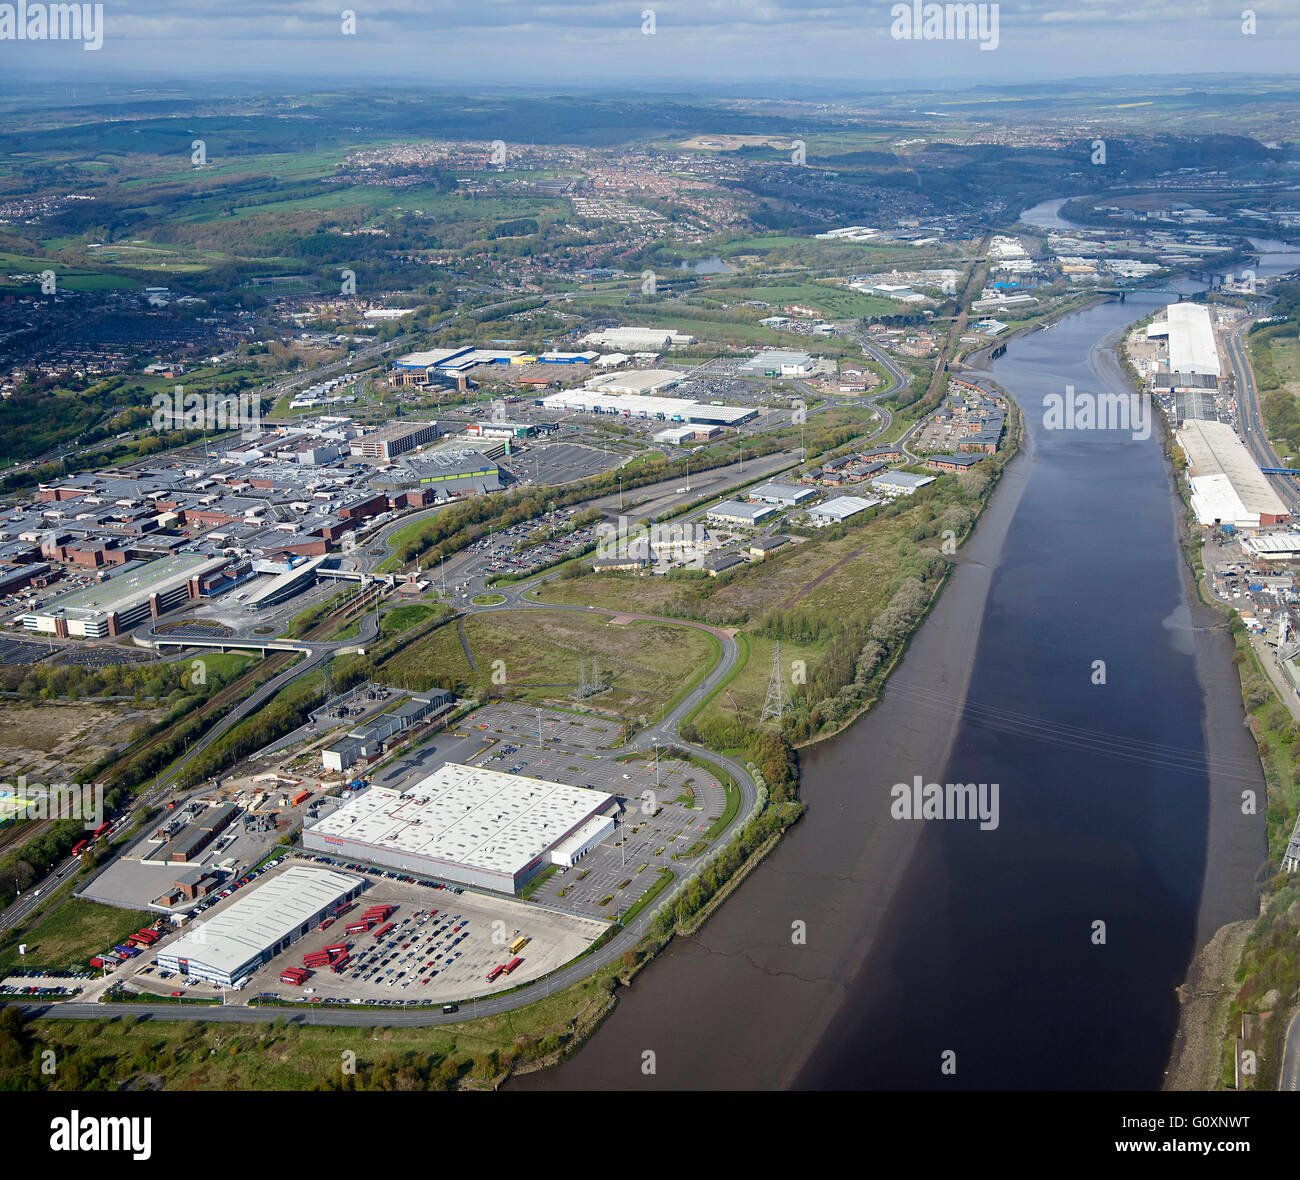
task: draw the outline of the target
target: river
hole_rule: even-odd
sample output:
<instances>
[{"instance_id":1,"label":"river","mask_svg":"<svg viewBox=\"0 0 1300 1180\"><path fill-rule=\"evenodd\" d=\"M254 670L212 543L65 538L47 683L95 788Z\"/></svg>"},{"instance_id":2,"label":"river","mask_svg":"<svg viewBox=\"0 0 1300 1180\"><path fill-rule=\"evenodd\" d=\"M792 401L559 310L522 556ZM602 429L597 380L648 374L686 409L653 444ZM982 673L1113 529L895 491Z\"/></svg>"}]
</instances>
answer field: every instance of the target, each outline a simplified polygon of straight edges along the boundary
<instances>
[{"instance_id":1,"label":"river","mask_svg":"<svg viewBox=\"0 0 1300 1180\"><path fill-rule=\"evenodd\" d=\"M836 739L804 753L802 786L809 813L694 938L679 939L639 977L592 1040L564 1066L514 1083L529 1089L963 1088L1157 1089L1179 1019L1176 994L1191 957L1221 923L1255 914L1255 880L1266 859L1263 815L1241 815L1241 791L1264 792L1258 760L1243 721L1229 643L1212 613L1198 605L1176 542L1176 503L1156 435L1045 430L1041 399L1051 392L1125 389L1111 349L1125 326L1166 302L1163 295L1134 293L1070 316L1049 330L1013 339L990 373L1024 407L1027 435L933 613L919 631L879 706ZM994 831L968 821L899 821L889 816L890 787L919 775L927 782L998 783L1001 815Z\"/></svg>"}]
</instances>

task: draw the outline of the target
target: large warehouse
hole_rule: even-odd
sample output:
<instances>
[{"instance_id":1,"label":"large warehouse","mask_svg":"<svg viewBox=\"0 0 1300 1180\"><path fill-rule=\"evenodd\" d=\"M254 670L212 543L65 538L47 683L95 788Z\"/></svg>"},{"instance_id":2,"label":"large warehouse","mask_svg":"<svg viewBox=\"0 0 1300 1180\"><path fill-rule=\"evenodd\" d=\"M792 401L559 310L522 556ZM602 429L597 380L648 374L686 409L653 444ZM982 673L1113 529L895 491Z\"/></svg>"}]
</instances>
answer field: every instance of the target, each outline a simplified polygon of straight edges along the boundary
<instances>
[{"instance_id":1,"label":"large warehouse","mask_svg":"<svg viewBox=\"0 0 1300 1180\"><path fill-rule=\"evenodd\" d=\"M1193 374L1204 374L1219 378L1221 371L1210 313L1206 306L1189 302L1179 302L1167 305L1165 321L1151 324L1148 328L1148 338L1168 336L1168 368L1170 373Z\"/></svg>"},{"instance_id":2,"label":"large warehouse","mask_svg":"<svg viewBox=\"0 0 1300 1180\"><path fill-rule=\"evenodd\" d=\"M629 327L610 328L589 333L583 341L605 348L629 352L648 351L663 351L676 346L685 346L695 343L695 337L670 329L654 327Z\"/></svg>"},{"instance_id":3,"label":"large warehouse","mask_svg":"<svg viewBox=\"0 0 1300 1180\"><path fill-rule=\"evenodd\" d=\"M1187 458L1193 509L1201 525L1230 524L1240 528L1251 528L1282 523L1289 517L1288 510L1231 426L1224 423L1189 418L1175 435Z\"/></svg>"},{"instance_id":4,"label":"large warehouse","mask_svg":"<svg viewBox=\"0 0 1300 1180\"><path fill-rule=\"evenodd\" d=\"M684 381L684 374L670 370L642 369L600 376L584 383L587 389L606 393L645 396L657 394Z\"/></svg>"},{"instance_id":5,"label":"large warehouse","mask_svg":"<svg viewBox=\"0 0 1300 1180\"><path fill-rule=\"evenodd\" d=\"M304 849L414 872L442 880L514 894L560 853L569 861L581 854L570 838L582 831L607 833L611 825L590 823L611 813L615 798L607 793L481 768L449 763L402 792L373 786L353 796L333 812L303 830Z\"/></svg>"},{"instance_id":6,"label":"large warehouse","mask_svg":"<svg viewBox=\"0 0 1300 1180\"><path fill-rule=\"evenodd\" d=\"M740 366L739 372L746 375L760 377L805 376L813 374L818 362L808 353L783 350L764 350Z\"/></svg>"},{"instance_id":7,"label":"large warehouse","mask_svg":"<svg viewBox=\"0 0 1300 1180\"><path fill-rule=\"evenodd\" d=\"M252 886L247 896L241 897L215 916L194 927L157 956L160 968L229 987L265 964L304 935L342 903L358 896L366 883L360 877L334 870L295 865L259 886Z\"/></svg>"},{"instance_id":8,"label":"large warehouse","mask_svg":"<svg viewBox=\"0 0 1300 1180\"><path fill-rule=\"evenodd\" d=\"M677 422L735 426L754 418L758 412L755 407L705 404L682 398L614 394L590 389L575 389L552 394L542 399L542 405L549 409L598 414L609 414L632 418L661 420Z\"/></svg>"}]
</instances>

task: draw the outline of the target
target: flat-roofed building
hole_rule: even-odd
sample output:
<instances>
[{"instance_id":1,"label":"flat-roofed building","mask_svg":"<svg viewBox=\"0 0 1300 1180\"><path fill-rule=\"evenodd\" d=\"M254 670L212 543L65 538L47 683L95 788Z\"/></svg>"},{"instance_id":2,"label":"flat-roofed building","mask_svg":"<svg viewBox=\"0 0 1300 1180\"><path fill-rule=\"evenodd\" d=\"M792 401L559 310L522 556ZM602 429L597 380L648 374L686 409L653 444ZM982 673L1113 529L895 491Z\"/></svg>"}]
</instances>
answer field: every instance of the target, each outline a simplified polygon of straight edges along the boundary
<instances>
[{"instance_id":1,"label":"flat-roofed building","mask_svg":"<svg viewBox=\"0 0 1300 1180\"><path fill-rule=\"evenodd\" d=\"M401 422L391 424L354 440L350 444L350 455L373 461L388 462L400 455L437 440L441 433L437 421Z\"/></svg>"},{"instance_id":2,"label":"flat-roofed building","mask_svg":"<svg viewBox=\"0 0 1300 1180\"><path fill-rule=\"evenodd\" d=\"M614 394L602 390L576 389L554 393L544 398L541 404L548 409L685 423L736 426L758 416L756 407L706 404L682 398Z\"/></svg>"},{"instance_id":3,"label":"flat-roofed building","mask_svg":"<svg viewBox=\"0 0 1300 1180\"><path fill-rule=\"evenodd\" d=\"M1179 302L1166 306L1166 320L1149 325L1147 332L1148 338L1168 337L1168 369L1170 373L1211 375L1217 378L1222 374L1209 308L1201 304L1189 302Z\"/></svg>"},{"instance_id":4,"label":"flat-roofed building","mask_svg":"<svg viewBox=\"0 0 1300 1180\"><path fill-rule=\"evenodd\" d=\"M591 819L552 850L549 858L552 863L566 869L570 868L602 841L615 832L615 818L611 815L598 815Z\"/></svg>"},{"instance_id":5,"label":"flat-roofed building","mask_svg":"<svg viewBox=\"0 0 1300 1180\"><path fill-rule=\"evenodd\" d=\"M348 735L338 739L321 751L323 769L340 773L347 770L356 763L361 756L364 740Z\"/></svg>"},{"instance_id":6,"label":"flat-roofed building","mask_svg":"<svg viewBox=\"0 0 1300 1180\"><path fill-rule=\"evenodd\" d=\"M366 884L362 878L335 870L295 865L251 889L216 915L195 926L158 955L158 967L189 977L203 979L222 986L231 986L264 965L303 936L341 904L358 896Z\"/></svg>"},{"instance_id":7,"label":"flat-roofed building","mask_svg":"<svg viewBox=\"0 0 1300 1180\"><path fill-rule=\"evenodd\" d=\"M684 380L684 374L675 371L650 369L646 370L633 370L596 377L585 383L586 388L614 394L652 395L671 388Z\"/></svg>"},{"instance_id":8,"label":"flat-roofed building","mask_svg":"<svg viewBox=\"0 0 1300 1180\"><path fill-rule=\"evenodd\" d=\"M869 481L871 487L888 495L909 495L930 483L935 482L935 477L906 472L896 471L877 476ZM955 462L966 460L974 461L976 456L942 456L943 459L951 459Z\"/></svg>"},{"instance_id":9,"label":"flat-roofed building","mask_svg":"<svg viewBox=\"0 0 1300 1180\"><path fill-rule=\"evenodd\" d=\"M821 524L830 524L840 522L878 505L883 501L877 498L868 498L853 496L841 496L809 509L809 516L815 521Z\"/></svg>"},{"instance_id":10,"label":"flat-roofed building","mask_svg":"<svg viewBox=\"0 0 1300 1180\"><path fill-rule=\"evenodd\" d=\"M196 818L175 834L160 848L141 858L142 864L184 864L195 860L238 815L238 807L233 804L221 804L206 809Z\"/></svg>"},{"instance_id":11,"label":"flat-roofed building","mask_svg":"<svg viewBox=\"0 0 1300 1180\"><path fill-rule=\"evenodd\" d=\"M371 486L390 495L420 492L444 498L497 491L501 486L501 470L495 461L476 447L466 445L453 450L440 448L407 458L373 477ZM503 452L507 445L497 443Z\"/></svg>"},{"instance_id":12,"label":"flat-roofed building","mask_svg":"<svg viewBox=\"0 0 1300 1180\"><path fill-rule=\"evenodd\" d=\"M1192 507L1202 525L1226 524L1247 528L1281 524L1289 518L1289 511L1231 426L1224 423L1188 418L1175 437L1187 457L1189 482L1192 489Z\"/></svg>"},{"instance_id":13,"label":"flat-roofed building","mask_svg":"<svg viewBox=\"0 0 1300 1180\"><path fill-rule=\"evenodd\" d=\"M781 350L764 350L740 366L740 373L750 376L770 377L791 376L804 376L812 374L816 367L816 361L809 353Z\"/></svg>"},{"instance_id":14,"label":"flat-roofed building","mask_svg":"<svg viewBox=\"0 0 1300 1180\"><path fill-rule=\"evenodd\" d=\"M777 510L770 505L759 503L749 503L732 500L726 500L709 509L706 515L709 520L728 525L752 527L775 514Z\"/></svg>"},{"instance_id":15,"label":"flat-roofed building","mask_svg":"<svg viewBox=\"0 0 1300 1180\"><path fill-rule=\"evenodd\" d=\"M784 507L789 507L801 504L816 497L817 493L816 489L805 486L787 484L771 481L751 489L747 494L753 498Z\"/></svg>"},{"instance_id":16,"label":"flat-roofed building","mask_svg":"<svg viewBox=\"0 0 1300 1180\"><path fill-rule=\"evenodd\" d=\"M223 556L212 558L192 553L180 554L143 563L102 582L54 599L39 610L19 616L25 629L67 637L102 638L119 634L200 596L202 579L230 564L235 559Z\"/></svg>"},{"instance_id":17,"label":"flat-roofed building","mask_svg":"<svg viewBox=\"0 0 1300 1180\"><path fill-rule=\"evenodd\" d=\"M612 813L615 797L606 793L483 768L447 763L418 783L400 792L373 786L351 797L332 813L303 829L303 848L418 874L513 895L550 862L551 853L588 827L593 819Z\"/></svg>"},{"instance_id":18,"label":"flat-roofed building","mask_svg":"<svg viewBox=\"0 0 1300 1180\"><path fill-rule=\"evenodd\" d=\"M695 337L669 329L653 327L635 327L629 326L604 329L592 332L584 338L584 342L593 344L602 348L624 352L665 351L673 347L695 344Z\"/></svg>"}]
</instances>

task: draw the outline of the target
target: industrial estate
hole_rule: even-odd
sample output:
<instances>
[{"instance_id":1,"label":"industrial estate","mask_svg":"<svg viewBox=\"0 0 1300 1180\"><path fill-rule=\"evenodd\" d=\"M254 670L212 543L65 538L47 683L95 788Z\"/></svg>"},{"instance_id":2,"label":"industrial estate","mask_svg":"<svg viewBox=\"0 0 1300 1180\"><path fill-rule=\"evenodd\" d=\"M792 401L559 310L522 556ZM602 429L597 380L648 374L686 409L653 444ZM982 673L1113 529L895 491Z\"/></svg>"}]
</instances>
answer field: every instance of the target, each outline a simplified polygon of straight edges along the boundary
<instances>
[{"instance_id":1,"label":"industrial estate","mask_svg":"<svg viewBox=\"0 0 1300 1180\"><path fill-rule=\"evenodd\" d=\"M243 1089L304 1084L307 1029L402 1029L415 1064L364 1060L363 1080L409 1067L409 1087L499 1087L574 1055L648 963L677 937L696 933L819 802L800 790L800 751L849 729L882 700L1029 433L1088 430L1166 449L1183 507L1184 542L1205 590L1300 725L1300 438L1293 437L1300 285L1254 274L1267 241L1294 238L1291 150L1232 140L1203 166L1195 138L1163 138L1165 108L1098 113L1126 162L1122 182L1083 172L1065 108L939 116L909 100L782 104L777 135L761 103L665 105L646 126L599 99L609 135L576 134L592 112L545 100L563 127L541 144L529 104L502 100L504 158L476 114L464 133L400 95L361 113L328 97L212 97L213 107L251 129L230 160L177 173L168 148L131 145L136 115L106 98L90 133L76 107L31 108L0 160L0 427L7 444L0 495L0 751L0 996L25 1041L99 1059L94 1076L126 1087L133 1015L157 1025L220 1021L253 1045L279 1017L285 1072L270 1079L232 1050L138 1068L150 1086ZM1030 404L993 379L999 357L1070 316L1130 300L1119 351L1132 397L1063 389ZM1293 783L1267 806L1278 891L1300 864ZM206 97L147 106L148 142L209 117ZM95 814L72 813L55 784L86 788ZM808 121L807 158L791 164L786 132ZM299 116L353 130L300 139ZM75 202L59 169L72 159L88 191Z\"/></svg>"}]
</instances>

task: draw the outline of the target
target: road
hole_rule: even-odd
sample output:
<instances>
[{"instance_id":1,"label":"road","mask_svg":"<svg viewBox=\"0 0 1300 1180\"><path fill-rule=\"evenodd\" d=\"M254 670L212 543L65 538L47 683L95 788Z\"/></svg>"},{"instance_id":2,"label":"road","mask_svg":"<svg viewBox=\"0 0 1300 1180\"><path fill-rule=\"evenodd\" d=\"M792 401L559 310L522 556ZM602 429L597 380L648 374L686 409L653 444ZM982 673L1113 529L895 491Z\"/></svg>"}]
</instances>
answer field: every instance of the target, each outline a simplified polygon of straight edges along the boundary
<instances>
[{"instance_id":1,"label":"road","mask_svg":"<svg viewBox=\"0 0 1300 1180\"><path fill-rule=\"evenodd\" d=\"M707 675L662 720L636 734L624 749L629 752L650 751L655 745L679 747L724 768L737 782L741 797L735 818L712 846L719 849L728 842L757 802L757 788L744 766L735 760L683 740L677 732L682 720L730 674L740 657L734 633L705 624L651 615L604 610L600 613L694 628L711 634L720 641L721 657ZM507 996L469 1003L477 1016L511 1011L533 1002L538 996L574 983L613 961L640 941L657 913L675 897L676 887L666 891L594 954ZM171 767L164 778L137 800L135 806L145 806L218 737L289 683L340 649L352 649L373 639L378 626L373 613L362 615L360 636L347 641L315 644L306 659L273 678L228 713ZM285 1010L274 1008L251 1009L234 1004L219 1008L141 1003L123 1004L85 1003L25 1006L30 1013L52 1017L93 1019L108 1015L145 1015L155 1019L188 1020L273 1020ZM454 1023L466 1017L428 1009L347 1010L349 1009L307 1009L297 1018L301 1023L355 1025L422 1025ZM592 608L567 604L552 604L523 597L553 576L550 572L496 590L505 600L493 606L465 605L461 615L507 610L559 610L586 613ZM0 918L0 927L13 924L27 914L40 899L30 896L19 899ZM42 893L79 870L79 861L70 859L40 886ZM756 478L757 472L746 470L743 478ZM780 459L788 466L788 456L771 456Z\"/></svg>"},{"instance_id":2,"label":"road","mask_svg":"<svg viewBox=\"0 0 1300 1180\"><path fill-rule=\"evenodd\" d=\"M744 767L735 760L684 741L678 731L681 722L732 672L740 655L734 633L704 624L643 614L629 614L629 618L697 628L719 639L721 658L696 687L656 724L637 733L626 749L644 752L656 745L681 747L726 769L740 786L741 802L736 817L712 847L719 848L726 844L757 801L757 788ZM313 643L306 658L273 678L236 706L194 744L134 806L145 806L173 783L181 771L225 733L296 678L310 671L340 649L354 650L375 638L378 624L373 612L361 617L359 636L348 641ZM689 480L690 493L680 492L678 477L635 490L637 516L658 515L701 497L713 498L731 486L770 475L796 464L790 453L779 453L699 473ZM512 1010L532 1002L540 989L563 988L607 964L640 940L654 917L675 896L676 888L666 891L629 926L618 933L597 954L506 997L475 1004L483 1015ZM453 579L471 573L459 616L495 611L537 609L587 612L588 607L549 603L524 597L553 575L548 572L520 582L491 588L505 600L493 606L478 606L467 600L483 591L486 576L471 571L477 557L468 550L451 561ZM219 1017L207 1006L196 1012L173 1005L130 1004L126 1005L58 1004L57 1016L94 1018L121 1009L123 1014L145 1014L158 1019L273 1019L279 1010L226 1006ZM368 1025L390 1023L428 1024L452 1023L461 1018L427 1010L338 1011L308 1009L303 1015L304 1022ZM389 554L392 534L414 521L438 512L435 507L388 524L362 546L362 552L377 549ZM21 919L39 899L22 898L0 917L0 929ZM900 388L907 378L889 359L871 352L891 374L892 386L874 397L884 397ZM40 887L43 892L77 871L80 863L70 860ZM609 515L618 516L620 496L610 495L587 501ZM882 422L872 437L889 427L889 415L882 410ZM50 1005L35 1005L33 1011L46 1012Z\"/></svg>"},{"instance_id":3,"label":"road","mask_svg":"<svg viewBox=\"0 0 1300 1180\"><path fill-rule=\"evenodd\" d=\"M1277 455L1268 439L1263 423L1256 381L1246 353L1244 339L1252 322L1247 320L1230 329L1224 336L1225 351L1233 371L1236 385L1240 433L1244 443L1257 463L1262 467L1281 467L1286 466ZM1268 474L1267 479L1294 515L1300 515L1300 491L1289 477Z\"/></svg>"},{"instance_id":4,"label":"road","mask_svg":"<svg viewBox=\"0 0 1300 1180\"><path fill-rule=\"evenodd\" d=\"M1284 1043L1283 1058L1279 1072L1277 1090L1295 1092L1300 1090L1300 1029L1297 1018L1300 1017L1300 1006L1292 1015L1288 1025Z\"/></svg>"},{"instance_id":5,"label":"road","mask_svg":"<svg viewBox=\"0 0 1300 1180\"><path fill-rule=\"evenodd\" d=\"M375 1009L248 1007L232 1004L221 1006L136 1003L72 1003L23 1005L29 1015L59 1019L96 1019L115 1016L142 1016L159 1020L245 1022L269 1022L283 1015L292 1023L346 1026L424 1026L457 1023L472 1018L517 1010L552 992L576 983L615 960L642 940L657 913L674 898L684 876L599 948L596 952L512 993L487 1000L464 1002L458 1014L445 1014L436 1008L379 1008ZM737 782L741 797L736 816L712 846L720 849L731 839L757 802L757 789L746 768L733 759L682 740L677 731L682 720L734 669L739 657L739 647L733 633L710 625L649 615L605 611L601 613L694 628L714 635L721 642L722 656L705 678L659 723L638 733L624 751L644 751L657 744L685 749L725 769ZM523 593L546 580L546 574L514 586L506 603L491 607L468 607L468 613L518 609L564 610L587 613L588 607L519 600ZM305 666L300 665L281 676L300 673Z\"/></svg>"},{"instance_id":6,"label":"road","mask_svg":"<svg viewBox=\"0 0 1300 1180\"><path fill-rule=\"evenodd\" d=\"M863 336L858 338L864 352L885 369L891 380L891 386L872 395L872 400L889 397L902 390L909 378L890 355L877 344Z\"/></svg>"}]
</instances>

